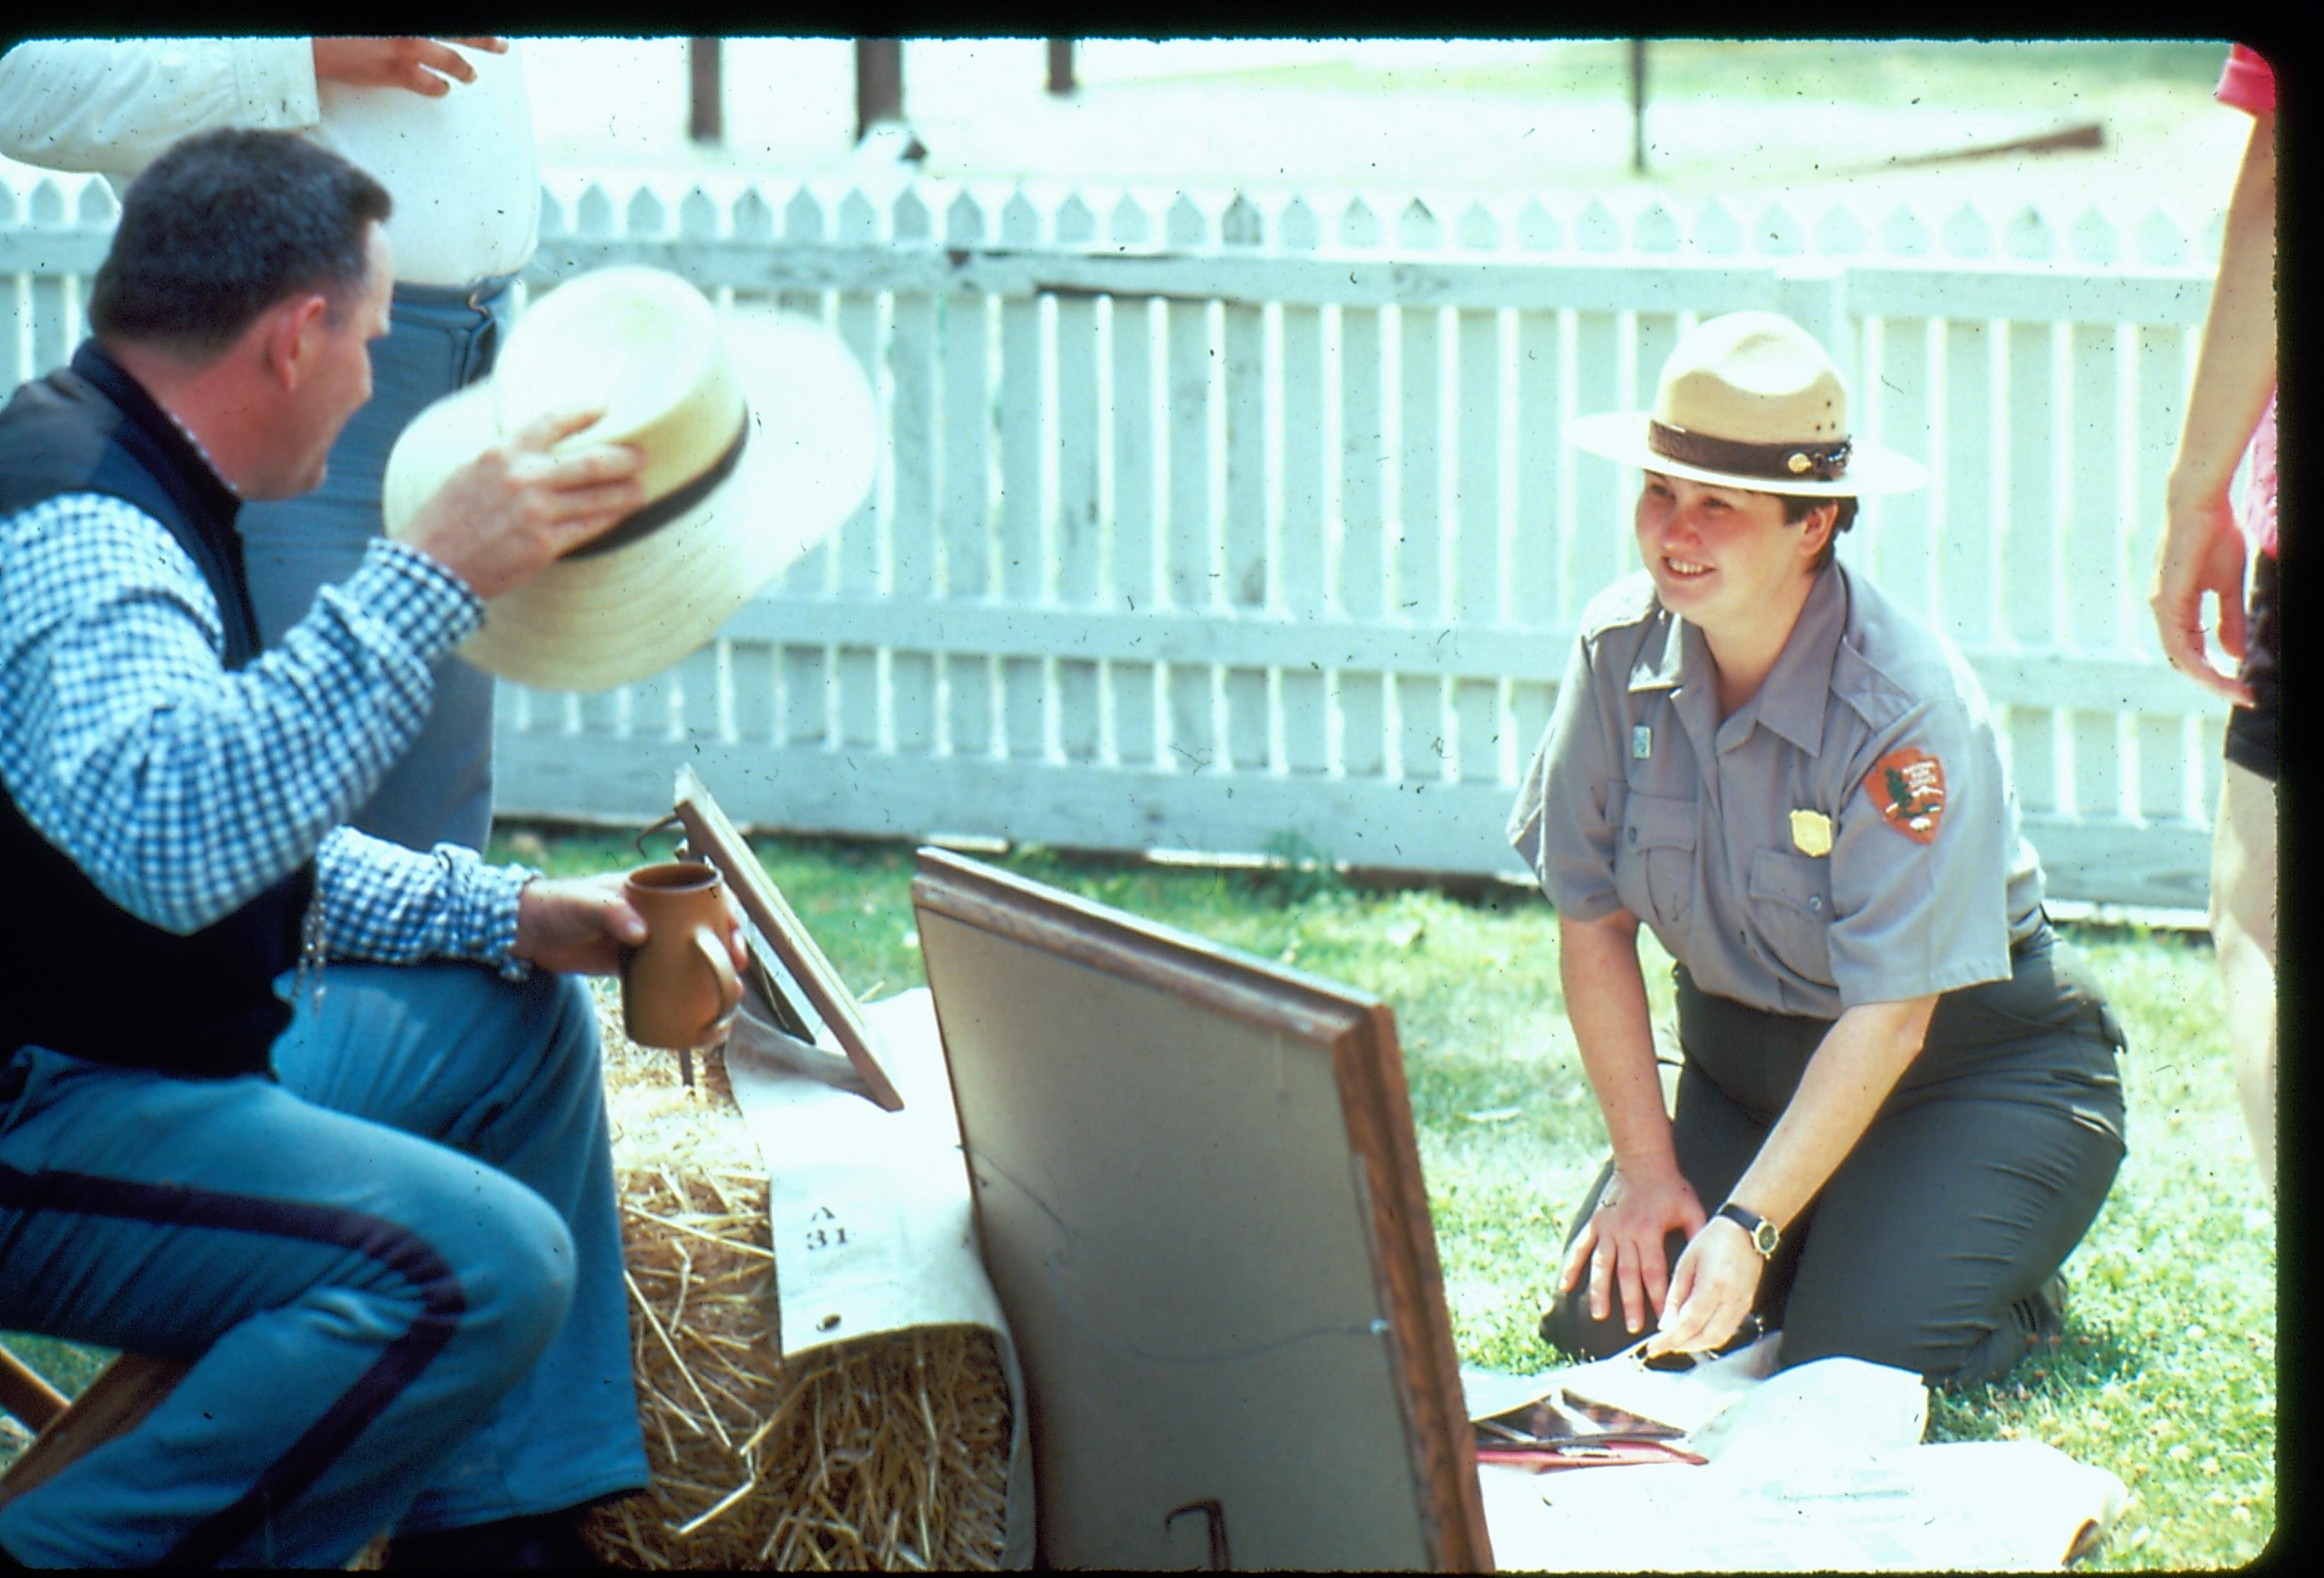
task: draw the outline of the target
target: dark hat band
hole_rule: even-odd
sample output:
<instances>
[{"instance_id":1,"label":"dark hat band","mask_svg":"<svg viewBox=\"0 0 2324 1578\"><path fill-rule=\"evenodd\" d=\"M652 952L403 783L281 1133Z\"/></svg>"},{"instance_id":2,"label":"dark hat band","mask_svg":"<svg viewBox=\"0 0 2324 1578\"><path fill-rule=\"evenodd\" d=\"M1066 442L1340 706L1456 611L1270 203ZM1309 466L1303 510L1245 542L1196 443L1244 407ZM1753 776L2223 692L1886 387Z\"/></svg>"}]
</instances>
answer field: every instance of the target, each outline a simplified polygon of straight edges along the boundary
<instances>
[{"instance_id":1,"label":"dark hat band","mask_svg":"<svg viewBox=\"0 0 2324 1578\"><path fill-rule=\"evenodd\" d=\"M675 491L626 516L610 531L563 556L566 559L581 559L620 549L648 538L699 504L737 468L752 424L747 408L740 429L730 446L718 460L698 476Z\"/></svg>"},{"instance_id":2,"label":"dark hat band","mask_svg":"<svg viewBox=\"0 0 2324 1578\"><path fill-rule=\"evenodd\" d=\"M1822 444L1760 444L1722 439L1668 426L1649 418L1647 445L1654 453L1683 465L1774 482L1833 482L1843 476L1852 448L1849 439Z\"/></svg>"}]
</instances>

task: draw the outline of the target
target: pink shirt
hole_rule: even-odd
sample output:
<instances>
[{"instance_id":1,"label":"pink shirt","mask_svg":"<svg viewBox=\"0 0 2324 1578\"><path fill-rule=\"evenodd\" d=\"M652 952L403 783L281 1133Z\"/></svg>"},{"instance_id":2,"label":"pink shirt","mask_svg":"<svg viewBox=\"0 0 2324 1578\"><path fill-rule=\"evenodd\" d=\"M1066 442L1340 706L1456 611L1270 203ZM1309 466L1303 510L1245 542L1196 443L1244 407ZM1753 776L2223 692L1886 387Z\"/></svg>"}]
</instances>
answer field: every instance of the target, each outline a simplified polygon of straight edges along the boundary
<instances>
[{"instance_id":1,"label":"pink shirt","mask_svg":"<svg viewBox=\"0 0 2324 1578\"><path fill-rule=\"evenodd\" d=\"M2260 551L2272 557L2277 552L2277 512L2276 402L2273 392L2266 410L2255 433L2251 443L2251 467L2243 509L2245 529L2256 541ZM2273 69L2264 58L2245 45L2233 45L2215 95L2219 101L2253 114L2273 113L2277 106Z\"/></svg>"}]
</instances>

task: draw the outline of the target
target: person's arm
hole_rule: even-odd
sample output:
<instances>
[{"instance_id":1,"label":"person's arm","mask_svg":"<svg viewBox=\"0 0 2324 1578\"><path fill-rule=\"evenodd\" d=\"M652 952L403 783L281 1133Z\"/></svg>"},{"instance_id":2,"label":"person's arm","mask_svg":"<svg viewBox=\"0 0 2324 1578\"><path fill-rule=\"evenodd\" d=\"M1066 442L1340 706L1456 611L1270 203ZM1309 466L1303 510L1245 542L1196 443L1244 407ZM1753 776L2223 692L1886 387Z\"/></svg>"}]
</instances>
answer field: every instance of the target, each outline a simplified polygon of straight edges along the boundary
<instances>
[{"instance_id":1,"label":"person's arm","mask_svg":"<svg viewBox=\"0 0 2324 1578\"><path fill-rule=\"evenodd\" d=\"M1586 1264L1591 1273L1591 1312L1593 1319L1605 1320L1618 1288L1626 1328L1637 1333L1664 1306L1667 1284L1665 1237L1674 1229L1692 1236L1703 1225L1704 1209L1679 1169L1655 1056L1649 1012L1637 946L1637 919L1625 909L1595 920L1559 919L1560 974L1568 1018L1609 1134L1615 1168L1597 1210L1575 1236L1561 1270L1560 1294L1573 1287Z\"/></svg>"},{"instance_id":2,"label":"person's arm","mask_svg":"<svg viewBox=\"0 0 2324 1578\"><path fill-rule=\"evenodd\" d=\"M316 125L319 115L315 56L309 39L188 39L32 41L18 44L0 57L0 153L29 164L57 170L130 177L183 136L220 126L296 130Z\"/></svg>"},{"instance_id":3,"label":"person's arm","mask_svg":"<svg viewBox=\"0 0 2324 1578\"><path fill-rule=\"evenodd\" d=\"M1793 1098L1728 1198L1782 1227L1795 1220L1857 1144L1907 1066L1920 1051L1937 998L1925 996L1905 1001L1859 1004L1845 1010L1811 1058ZM1712 1217L1692 1240L1673 1270L1664 1325L1648 1344L1649 1353L1716 1348L1730 1338L1753 1304L1765 1263L1742 1227L1727 1217Z\"/></svg>"},{"instance_id":4,"label":"person's arm","mask_svg":"<svg viewBox=\"0 0 2324 1578\"><path fill-rule=\"evenodd\" d=\"M432 664L480 622L482 603L428 557L393 544L375 543L348 582L328 588L281 646L236 671L222 668L223 632L215 599L182 549L158 523L116 498L78 494L50 500L10 521L0 544L11 562L0 581L0 722L8 731L6 784L25 816L114 902L154 927L186 935L223 918L306 858L330 827L352 810L420 726L432 692Z\"/></svg>"},{"instance_id":5,"label":"person's arm","mask_svg":"<svg viewBox=\"0 0 2324 1578\"><path fill-rule=\"evenodd\" d=\"M223 632L215 598L183 550L161 525L116 498L90 494L51 498L0 526L0 771L23 814L113 901L150 924L185 935L223 918L303 861L364 798L421 727L433 693L433 665L482 622L484 599L518 584L637 507L639 450L599 444L553 456L551 446L599 414L582 411L544 418L460 468L416 515L408 542L374 541L347 581L321 588L310 611L272 648L237 671L222 668Z\"/></svg>"},{"instance_id":6,"label":"person's arm","mask_svg":"<svg viewBox=\"0 0 2324 1578\"><path fill-rule=\"evenodd\" d=\"M505 42L484 36L447 39L404 36L33 41L0 54L0 153L26 163L58 170L131 177L181 137L218 127L299 130L318 125L320 115L320 84L400 88L438 98L458 83L474 82L475 70L452 44L492 53L505 53Z\"/></svg>"},{"instance_id":7,"label":"person's arm","mask_svg":"<svg viewBox=\"0 0 2324 1578\"><path fill-rule=\"evenodd\" d=\"M622 950L645 941L647 923L622 894L623 872L554 880L521 864L490 865L475 851L443 843L424 854L342 826L326 836L317 856L318 893L322 903L324 945L331 956L401 964L433 957L466 959L494 966L510 978L520 978L535 966L558 972L605 974L617 971ZM729 897L728 933L737 969L749 965L738 908Z\"/></svg>"},{"instance_id":8,"label":"person's arm","mask_svg":"<svg viewBox=\"0 0 2324 1578\"><path fill-rule=\"evenodd\" d=\"M2258 111L2229 206L2217 279L2202 337L2178 451L2165 487L2166 518L2152 604L2163 649L2174 666L2219 695L2248 706L2253 697L2240 680L2214 668L2206 654L2203 597L2208 591L2218 598L2219 645L2238 660L2246 650L2244 589L2247 547L2228 500L2230 483L2276 383L2274 112Z\"/></svg>"}]
</instances>

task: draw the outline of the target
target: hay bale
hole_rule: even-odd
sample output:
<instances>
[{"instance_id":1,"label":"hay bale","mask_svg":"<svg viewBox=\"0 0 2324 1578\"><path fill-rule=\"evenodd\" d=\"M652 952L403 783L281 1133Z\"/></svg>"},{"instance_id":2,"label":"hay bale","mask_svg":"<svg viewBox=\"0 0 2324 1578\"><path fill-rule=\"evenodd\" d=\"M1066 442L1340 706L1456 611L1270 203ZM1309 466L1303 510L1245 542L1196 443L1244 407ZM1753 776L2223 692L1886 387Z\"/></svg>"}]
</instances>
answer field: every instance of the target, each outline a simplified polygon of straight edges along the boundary
<instances>
[{"instance_id":1,"label":"hay bale","mask_svg":"<svg viewBox=\"0 0 2324 1578\"><path fill-rule=\"evenodd\" d=\"M973 1325L926 1328L836 1344L786 1367L776 1326L767 1180L715 1053L696 1056L696 1091L682 1088L675 1055L637 1047L621 1033L617 998L597 983L622 1213L634 1358L652 1485L648 1493L592 1511L584 1530L595 1555L622 1567L995 1569L1003 1546L1010 1418L1008 1388L991 1334Z\"/></svg>"}]
</instances>

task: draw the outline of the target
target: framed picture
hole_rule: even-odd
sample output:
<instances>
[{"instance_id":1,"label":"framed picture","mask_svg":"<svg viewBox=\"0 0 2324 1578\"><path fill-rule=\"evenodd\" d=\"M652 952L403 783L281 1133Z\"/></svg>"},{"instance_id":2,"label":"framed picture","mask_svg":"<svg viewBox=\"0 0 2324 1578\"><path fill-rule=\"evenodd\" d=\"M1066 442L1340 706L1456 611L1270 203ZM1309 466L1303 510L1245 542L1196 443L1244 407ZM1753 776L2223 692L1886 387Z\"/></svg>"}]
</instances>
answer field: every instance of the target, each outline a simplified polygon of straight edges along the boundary
<instances>
[{"instance_id":1,"label":"framed picture","mask_svg":"<svg viewBox=\"0 0 2324 1578\"><path fill-rule=\"evenodd\" d=\"M1376 998L1258 960L943 851L919 854L912 905L955 1095L984 1260L1023 1359L1034 1461L1039 1563L1049 1567L1489 1570L1492 1563L1391 1010Z\"/></svg>"},{"instance_id":2,"label":"framed picture","mask_svg":"<svg viewBox=\"0 0 2324 1578\"><path fill-rule=\"evenodd\" d=\"M719 869L756 932L781 964L781 982L765 969L766 961L753 946L754 981L778 1027L812 1043L816 1036L781 983L788 981L798 992L838 1043L871 1099L886 1111L899 1111L904 1103L881 1066L876 1035L864 1020L860 1006L792 909L751 854L746 842L690 765L681 768L677 779L674 817L685 830L688 850Z\"/></svg>"}]
</instances>

